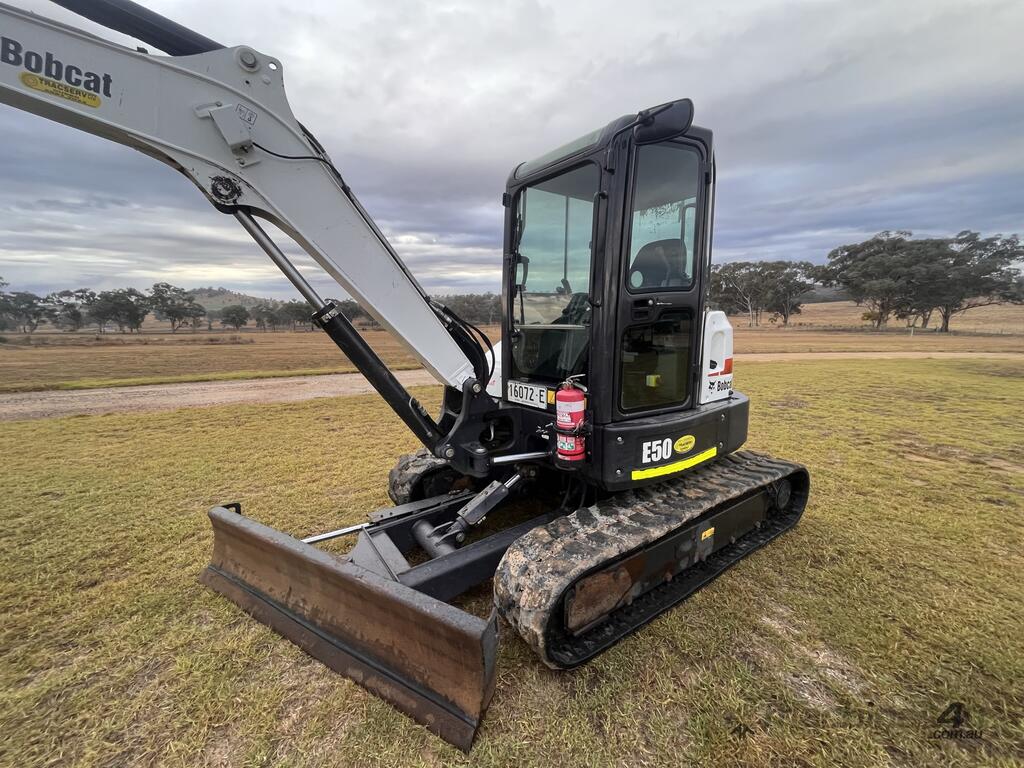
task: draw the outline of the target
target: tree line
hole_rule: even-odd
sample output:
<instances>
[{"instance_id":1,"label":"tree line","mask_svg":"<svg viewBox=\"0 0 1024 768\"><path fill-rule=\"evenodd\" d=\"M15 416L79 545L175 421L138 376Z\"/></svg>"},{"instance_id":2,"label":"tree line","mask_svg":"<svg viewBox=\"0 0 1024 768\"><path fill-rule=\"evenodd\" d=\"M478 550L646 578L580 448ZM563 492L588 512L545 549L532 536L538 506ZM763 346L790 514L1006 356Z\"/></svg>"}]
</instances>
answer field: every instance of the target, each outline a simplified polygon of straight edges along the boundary
<instances>
[{"instance_id":1,"label":"tree line","mask_svg":"<svg viewBox=\"0 0 1024 768\"><path fill-rule=\"evenodd\" d=\"M759 326L764 315L787 326L793 315L799 314L809 291L816 285L840 288L852 301L865 308L864 319L870 321L875 329L883 329L893 317L909 325L928 328L934 315L939 317L937 331L948 332L952 318L973 308L995 304L1024 303L1024 248L1016 235L983 237L978 232L964 231L951 238L914 238L910 231L884 231L860 243L840 246L829 253L826 264L820 267L804 261L736 262L712 267L711 300L714 306L731 314L746 314L749 326Z\"/></svg>"},{"instance_id":2,"label":"tree line","mask_svg":"<svg viewBox=\"0 0 1024 768\"><path fill-rule=\"evenodd\" d=\"M77 331L93 326L102 334L111 325L123 333L139 332L148 315L170 324L173 334L182 328L213 330L214 324L238 330L251 324L260 330L296 329L305 326L312 328L312 308L304 301L265 301L252 306L232 304L218 310L205 308L185 289L163 282L156 283L146 291L128 288L96 292L89 289L61 290L41 296L25 291L6 291L8 284L0 277L0 330L15 330L31 334L44 324L60 330ZM438 299L468 322L490 324L497 322L500 317L500 297L490 293L442 297ZM377 322L352 299L334 299L343 315L355 324L375 326Z\"/></svg>"},{"instance_id":3,"label":"tree line","mask_svg":"<svg viewBox=\"0 0 1024 768\"><path fill-rule=\"evenodd\" d=\"M138 332L149 315L169 323L173 333L184 327L212 330L215 323L238 330L253 320L257 328L274 330L280 327L296 328L299 324L309 323L312 311L304 301L269 302L249 308L239 305L227 306L219 310L208 309L197 303L187 290L164 282L155 283L147 292L129 288L95 292L89 289L61 290L42 296L23 291L6 292L8 284L0 277L0 330L17 330L30 334L44 324L66 331L76 331L95 325L97 332L102 333L111 325L121 332Z\"/></svg>"},{"instance_id":4,"label":"tree line","mask_svg":"<svg viewBox=\"0 0 1024 768\"><path fill-rule=\"evenodd\" d=\"M745 315L750 326L760 325L765 316L786 326L799 313L811 290L819 285L837 288L865 309L864 318L881 330L894 318L926 329L937 315L937 331L948 332L952 318L973 308L991 304L1024 303L1024 248L1016 235L984 237L969 230L947 238L914 238L909 231L884 231L860 243L839 246L831 251L822 267L803 261L732 262L713 266L710 285L712 305L733 315ZM267 301L248 307L236 303L218 310L206 309L186 290L161 281L145 292L130 288L95 292L88 289L64 290L41 296L22 291L6 292L7 284L0 278L0 330L16 329L29 334L45 323L59 329L75 331L94 324L100 333L112 324L122 332L137 332L150 314L170 324L173 333L184 327L212 329L214 323L237 330L252 323L260 330L293 329L311 323L312 308L304 301ZM486 326L500 322L502 311L500 295L489 293L436 297L439 302L470 323ZM334 300L348 320L371 326L377 323L353 299Z\"/></svg>"}]
</instances>

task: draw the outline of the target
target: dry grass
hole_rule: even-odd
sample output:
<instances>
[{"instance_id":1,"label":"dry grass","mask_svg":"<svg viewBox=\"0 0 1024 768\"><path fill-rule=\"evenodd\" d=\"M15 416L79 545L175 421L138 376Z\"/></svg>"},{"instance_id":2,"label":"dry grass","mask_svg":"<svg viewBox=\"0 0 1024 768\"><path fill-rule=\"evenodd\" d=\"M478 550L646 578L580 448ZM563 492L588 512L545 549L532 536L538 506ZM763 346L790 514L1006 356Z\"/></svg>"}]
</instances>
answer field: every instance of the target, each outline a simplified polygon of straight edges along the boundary
<instances>
[{"instance_id":1,"label":"dry grass","mask_svg":"<svg viewBox=\"0 0 1024 768\"><path fill-rule=\"evenodd\" d=\"M951 323L951 331L993 334L1024 334L1024 307L1013 305L979 307L954 317ZM851 301L805 304L801 313L793 317L792 324L794 328L836 329L869 328L871 323L863 319L864 309ZM899 331L904 322L893 318L889 324L890 329ZM939 317L936 312L931 319L933 328L939 324ZM738 316L733 322L737 325L742 321Z\"/></svg>"},{"instance_id":2,"label":"dry grass","mask_svg":"<svg viewBox=\"0 0 1024 768\"><path fill-rule=\"evenodd\" d=\"M42 333L29 338L7 333L8 343L0 343L0 392L52 389L69 389L350 372L355 369L321 332L239 333L160 333L155 331L138 335ZM847 302L810 305L788 330L770 325L753 329L746 327L744 318L733 318L737 354L838 351L933 352L1024 352L1024 307L988 307L968 313L965 318L979 321L974 333L937 334L916 332L913 336L897 327L883 333L869 332L859 320L861 310ZM385 331L366 331L367 338L386 362L397 369L418 367L418 362ZM497 326L486 330L494 341L501 336ZM995 333L1000 328L1014 333Z\"/></svg>"},{"instance_id":3,"label":"dry grass","mask_svg":"<svg viewBox=\"0 0 1024 768\"><path fill-rule=\"evenodd\" d=\"M737 354L754 353L851 352L1024 352L1024 335L993 335L916 333L912 336L903 331L883 333L851 330L816 330L812 328L747 328L734 318L734 345Z\"/></svg>"},{"instance_id":4,"label":"dry grass","mask_svg":"<svg viewBox=\"0 0 1024 768\"><path fill-rule=\"evenodd\" d=\"M32 339L30 345L19 343L0 344L0 391L20 391L40 389L76 389L97 387L349 372L356 370L323 332L301 332L218 334L165 334L119 335L45 334ZM418 368L419 364L388 332L366 330L365 335L382 359L394 369ZM16 343L22 340L9 334L7 338Z\"/></svg>"},{"instance_id":5,"label":"dry grass","mask_svg":"<svg viewBox=\"0 0 1024 768\"><path fill-rule=\"evenodd\" d=\"M385 501L385 477L397 453L413 448L412 440L375 397L3 424L0 428L4 502L0 532L5 558L0 604L0 763L7 765L478 765L613 765L874 766L1019 764L1024 657L1021 653L1024 465L1019 416L1024 400L1024 366L1017 362L913 361L763 363L740 368L738 383L753 399L750 446L807 463L813 476L813 501L799 527L624 643L573 674L548 672L507 630L501 640L498 688L473 754L467 759L353 684L325 669L195 581L212 546L204 509L217 502L241 500L249 515L300 535L355 521ZM953 700L965 702L981 740L934 740L937 715ZM310 450L310 436L335 451ZM428 403L437 398L435 389L416 393Z\"/></svg>"},{"instance_id":6,"label":"dry grass","mask_svg":"<svg viewBox=\"0 0 1024 768\"><path fill-rule=\"evenodd\" d=\"M807 304L800 315L795 315L788 329L766 321L758 328L749 328L746 316L730 317L735 333L735 346L738 353L771 353L836 351L1007 352L1024 352L1024 307L1011 305L978 308L954 319L951 334L938 334L931 330L914 329L913 334L897 320L891 321L889 328L882 332L872 330L869 322L862 320L863 309L850 302Z\"/></svg>"}]
</instances>

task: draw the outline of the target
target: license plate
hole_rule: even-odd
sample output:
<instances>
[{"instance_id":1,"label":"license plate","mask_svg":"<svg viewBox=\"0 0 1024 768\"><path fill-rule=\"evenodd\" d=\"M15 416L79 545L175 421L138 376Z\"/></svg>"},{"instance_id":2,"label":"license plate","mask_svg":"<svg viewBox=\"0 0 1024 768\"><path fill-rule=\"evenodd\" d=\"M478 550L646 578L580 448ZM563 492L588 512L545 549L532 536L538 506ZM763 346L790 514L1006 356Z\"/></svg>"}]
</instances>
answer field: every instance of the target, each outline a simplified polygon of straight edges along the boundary
<instances>
[{"instance_id":1,"label":"license plate","mask_svg":"<svg viewBox=\"0 0 1024 768\"><path fill-rule=\"evenodd\" d=\"M532 407L538 408L546 410L548 403L548 389L547 387L516 381L509 381L507 387L507 398L509 401Z\"/></svg>"}]
</instances>

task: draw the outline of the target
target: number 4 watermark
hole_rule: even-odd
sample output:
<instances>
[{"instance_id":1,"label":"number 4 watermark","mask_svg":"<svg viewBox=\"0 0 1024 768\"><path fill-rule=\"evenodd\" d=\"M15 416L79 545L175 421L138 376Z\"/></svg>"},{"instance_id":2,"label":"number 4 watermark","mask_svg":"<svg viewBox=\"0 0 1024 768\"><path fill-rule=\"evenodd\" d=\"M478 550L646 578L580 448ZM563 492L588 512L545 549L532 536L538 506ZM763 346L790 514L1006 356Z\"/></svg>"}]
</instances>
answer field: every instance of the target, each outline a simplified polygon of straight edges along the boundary
<instances>
[{"instance_id":1,"label":"number 4 watermark","mask_svg":"<svg viewBox=\"0 0 1024 768\"><path fill-rule=\"evenodd\" d=\"M982 730L968 727L970 716L963 702L954 701L949 704L938 717L936 721L940 726L948 726L937 728L931 738L938 739L965 740L982 738Z\"/></svg>"}]
</instances>

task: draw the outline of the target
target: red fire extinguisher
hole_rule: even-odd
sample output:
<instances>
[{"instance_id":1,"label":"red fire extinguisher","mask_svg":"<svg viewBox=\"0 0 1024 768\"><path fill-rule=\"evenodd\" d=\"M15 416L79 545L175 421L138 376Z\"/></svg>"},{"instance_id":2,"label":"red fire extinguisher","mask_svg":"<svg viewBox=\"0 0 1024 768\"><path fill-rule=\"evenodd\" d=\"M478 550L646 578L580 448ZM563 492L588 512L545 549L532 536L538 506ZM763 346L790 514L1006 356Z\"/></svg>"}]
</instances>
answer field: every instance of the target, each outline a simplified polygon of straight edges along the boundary
<instances>
[{"instance_id":1,"label":"red fire extinguisher","mask_svg":"<svg viewBox=\"0 0 1024 768\"><path fill-rule=\"evenodd\" d=\"M585 388L573 381L577 376L569 378L561 384L555 395L557 446L557 458L562 461L573 463L582 461L585 456L585 439L582 433L585 425Z\"/></svg>"}]
</instances>

